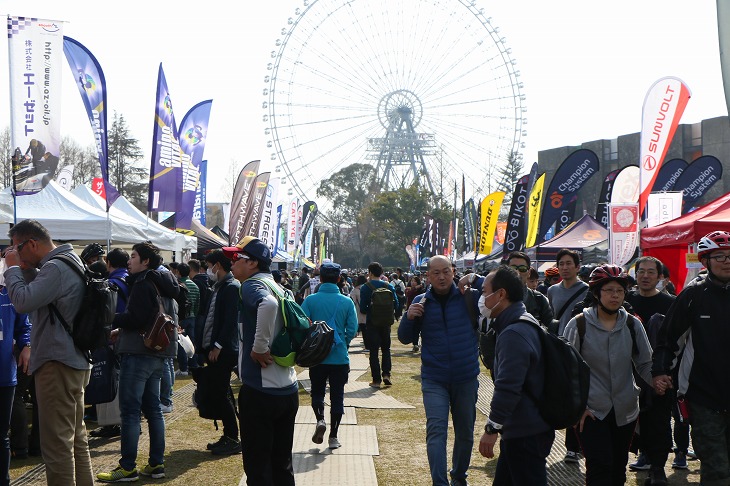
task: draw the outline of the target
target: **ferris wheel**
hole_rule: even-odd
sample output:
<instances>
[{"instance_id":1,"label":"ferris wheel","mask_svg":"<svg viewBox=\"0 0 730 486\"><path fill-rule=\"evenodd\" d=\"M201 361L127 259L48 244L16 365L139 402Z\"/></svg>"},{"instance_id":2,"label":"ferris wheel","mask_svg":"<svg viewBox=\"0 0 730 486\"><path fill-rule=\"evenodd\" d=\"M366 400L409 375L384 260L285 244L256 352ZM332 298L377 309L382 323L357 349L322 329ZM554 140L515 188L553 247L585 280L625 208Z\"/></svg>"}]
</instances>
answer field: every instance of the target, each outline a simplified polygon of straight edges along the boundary
<instances>
[{"instance_id":1,"label":"ferris wheel","mask_svg":"<svg viewBox=\"0 0 730 486\"><path fill-rule=\"evenodd\" d=\"M504 166L511 153L519 157L526 121L523 88L510 51L498 29L473 0L305 0L281 31L265 75L263 118L271 160L290 195L313 199L322 180L352 163L370 163L375 167L380 189L397 189L415 182L439 194L453 194L454 180L460 184L464 174L468 193L479 197L497 189L498 168Z\"/></svg>"}]
</instances>

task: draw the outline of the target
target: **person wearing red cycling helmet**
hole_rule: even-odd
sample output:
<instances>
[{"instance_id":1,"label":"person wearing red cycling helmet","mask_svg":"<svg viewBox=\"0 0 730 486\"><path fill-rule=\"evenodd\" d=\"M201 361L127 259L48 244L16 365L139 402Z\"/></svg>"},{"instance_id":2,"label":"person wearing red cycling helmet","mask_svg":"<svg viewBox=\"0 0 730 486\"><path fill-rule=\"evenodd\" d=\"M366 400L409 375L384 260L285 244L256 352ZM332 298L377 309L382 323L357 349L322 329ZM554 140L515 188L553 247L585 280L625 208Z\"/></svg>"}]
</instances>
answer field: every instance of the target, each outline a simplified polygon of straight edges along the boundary
<instances>
[{"instance_id":1,"label":"person wearing red cycling helmet","mask_svg":"<svg viewBox=\"0 0 730 486\"><path fill-rule=\"evenodd\" d=\"M665 318L654 355L652 372L655 388L659 394L665 393L668 388L676 387L678 399L683 403L683 413L692 425L691 435L695 452L700 461L700 480L703 485L726 485L730 483L730 388L728 384L727 371L730 367L730 354L727 347L730 342L730 232L715 231L701 238L697 246L699 259L707 269L707 278L684 288L668 312ZM670 371L676 364L678 355L682 354L677 383L672 382Z\"/></svg>"},{"instance_id":2,"label":"person wearing red cycling helmet","mask_svg":"<svg viewBox=\"0 0 730 486\"><path fill-rule=\"evenodd\" d=\"M647 383L651 381L651 361L652 351L645 331L639 320L624 309L623 305L629 279L619 266L604 264L595 268L591 274L588 284L595 303L571 319L566 326L563 335L582 356L591 369L587 408L577 426L586 462L586 484L624 484L626 479L626 467L630 445L639 413L639 392L633 374L633 367Z\"/></svg>"}]
</instances>

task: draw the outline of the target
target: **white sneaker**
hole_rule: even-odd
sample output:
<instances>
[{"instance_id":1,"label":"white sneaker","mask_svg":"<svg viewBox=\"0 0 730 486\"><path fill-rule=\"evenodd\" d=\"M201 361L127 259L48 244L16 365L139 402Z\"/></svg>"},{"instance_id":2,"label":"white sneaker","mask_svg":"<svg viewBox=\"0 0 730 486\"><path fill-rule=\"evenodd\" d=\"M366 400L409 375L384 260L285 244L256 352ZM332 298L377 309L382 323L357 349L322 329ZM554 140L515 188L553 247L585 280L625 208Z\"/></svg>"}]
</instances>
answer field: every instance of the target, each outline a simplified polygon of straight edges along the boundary
<instances>
[{"instance_id":1,"label":"white sneaker","mask_svg":"<svg viewBox=\"0 0 730 486\"><path fill-rule=\"evenodd\" d=\"M173 410L173 405L171 404L168 406L161 404L161 409L162 413L167 414L171 413Z\"/></svg>"},{"instance_id":2,"label":"white sneaker","mask_svg":"<svg viewBox=\"0 0 730 486\"><path fill-rule=\"evenodd\" d=\"M316 444L321 444L323 441L323 437L326 430L326 422L323 420L318 420L316 425L315 432L312 437L312 441Z\"/></svg>"},{"instance_id":3,"label":"white sneaker","mask_svg":"<svg viewBox=\"0 0 730 486\"><path fill-rule=\"evenodd\" d=\"M178 370L175 372L175 376L178 377L189 376L189 372L185 371Z\"/></svg>"},{"instance_id":4,"label":"white sneaker","mask_svg":"<svg viewBox=\"0 0 730 486\"><path fill-rule=\"evenodd\" d=\"M330 437L328 443L329 441L329 449L337 449L341 447L341 443L339 441L337 437Z\"/></svg>"},{"instance_id":5,"label":"white sneaker","mask_svg":"<svg viewBox=\"0 0 730 486\"><path fill-rule=\"evenodd\" d=\"M567 463L578 463L580 458L579 457L578 453L577 453L573 451L567 451L563 461Z\"/></svg>"}]
</instances>

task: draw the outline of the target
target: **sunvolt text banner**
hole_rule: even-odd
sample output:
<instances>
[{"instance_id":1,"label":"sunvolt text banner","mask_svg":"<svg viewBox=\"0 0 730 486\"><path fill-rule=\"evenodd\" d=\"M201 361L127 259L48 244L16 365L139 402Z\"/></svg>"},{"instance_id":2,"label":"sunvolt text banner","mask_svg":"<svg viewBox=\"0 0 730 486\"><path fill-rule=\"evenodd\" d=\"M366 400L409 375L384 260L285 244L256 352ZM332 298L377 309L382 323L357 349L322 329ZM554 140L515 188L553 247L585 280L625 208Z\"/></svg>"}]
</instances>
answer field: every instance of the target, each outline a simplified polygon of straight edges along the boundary
<instances>
[{"instance_id":1,"label":"sunvolt text banner","mask_svg":"<svg viewBox=\"0 0 730 486\"><path fill-rule=\"evenodd\" d=\"M640 194L638 198L640 213L643 213L648 197L671 142L682 115L691 96L690 90L683 81L675 77L664 77L655 82L649 89L645 98L642 113L642 127L640 137Z\"/></svg>"}]
</instances>

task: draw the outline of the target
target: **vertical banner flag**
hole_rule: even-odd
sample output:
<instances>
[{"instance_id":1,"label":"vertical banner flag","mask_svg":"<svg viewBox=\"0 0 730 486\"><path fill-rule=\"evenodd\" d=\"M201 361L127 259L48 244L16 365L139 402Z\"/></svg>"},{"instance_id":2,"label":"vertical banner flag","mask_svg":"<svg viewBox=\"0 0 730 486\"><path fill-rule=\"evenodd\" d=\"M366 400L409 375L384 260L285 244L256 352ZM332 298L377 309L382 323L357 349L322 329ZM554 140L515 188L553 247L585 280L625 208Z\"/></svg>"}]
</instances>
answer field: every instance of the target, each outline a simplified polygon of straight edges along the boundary
<instances>
[{"instance_id":1,"label":"vertical banner flag","mask_svg":"<svg viewBox=\"0 0 730 486\"><path fill-rule=\"evenodd\" d=\"M244 225L248 215L249 210L249 199L252 193L253 184L259 170L260 160L255 160L246 164L240 172L234 189L230 206L229 241L229 245L233 246L239 242L240 238L236 239L236 235L242 235L244 230Z\"/></svg>"},{"instance_id":2,"label":"vertical banner flag","mask_svg":"<svg viewBox=\"0 0 730 486\"><path fill-rule=\"evenodd\" d=\"M74 165L66 165L59 171L56 180L58 184L62 187L67 190L72 190L72 186L74 170Z\"/></svg>"},{"instance_id":3,"label":"vertical banner flag","mask_svg":"<svg viewBox=\"0 0 730 486\"><path fill-rule=\"evenodd\" d=\"M526 226L529 191L528 185L530 178L530 174L522 176L517 182L512 198L505 231L503 249L503 258L506 259L509 254L514 251L521 251L525 248L526 234Z\"/></svg>"},{"instance_id":4,"label":"vertical banner flag","mask_svg":"<svg viewBox=\"0 0 730 486\"><path fill-rule=\"evenodd\" d=\"M175 220L177 228L190 229L194 218L194 209L200 183L200 169L203 159L204 149L207 137L212 100L207 100L197 104L189 110L183 118L179 128L179 144L182 152L181 165L182 186L179 194L180 202Z\"/></svg>"},{"instance_id":5,"label":"vertical banner flag","mask_svg":"<svg viewBox=\"0 0 730 486\"><path fill-rule=\"evenodd\" d=\"M14 149L12 159L14 193L18 195L38 192L54 177L59 161L60 136L63 35L63 22L25 17L7 16L11 129L11 145Z\"/></svg>"},{"instance_id":6,"label":"vertical banner flag","mask_svg":"<svg viewBox=\"0 0 730 486\"><path fill-rule=\"evenodd\" d=\"M251 197L249 201L250 209L247 216L248 218L244 225L244 232L240 238L250 235L258 235L261 220L264 207L264 203L269 180L270 176L270 172L265 172L257 175L253 185Z\"/></svg>"},{"instance_id":7,"label":"vertical banner flag","mask_svg":"<svg viewBox=\"0 0 730 486\"><path fill-rule=\"evenodd\" d=\"M447 243L444 249L444 255L452 258L453 254L452 253L454 249L454 225L455 221L453 219L449 224L448 236Z\"/></svg>"},{"instance_id":8,"label":"vertical banner flag","mask_svg":"<svg viewBox=\"0 0 730 486\"><path fill-rule=\"evenodd\" d=\"M272 255L276 255L275 250L278 231L277 222L276 206L278 199L278 193L280 178L275 178L269 180L266 190L260 225L257 237L268 246Z\"/></svg>"},{"instance_id":9,"label":"vertical banner flag","mask_svg":"<svg viewBox=\"0 0 730 486\"><path fill-rule=\"evenodd\" d=\"M497 191L490 194L483 199L481 203L481 229L478 254L482 254L487 255L491 252L498 219L505 192Z\"/></svg>"},{"instance_id":10,"label":"vertical banner flag","mask_svg":"<svg viewBox=\"0 0 730 486\"><path fill-rule=\"evenodd\" d=\"M466 252L471 252L476 250L475 237L477 221L477 212L473 198L470 198L465 205L464 226L465 233L464 234L465 243L464 250Z\"/></svg>"},{"instance_id":11,"label":"vertical banner flag","mask_svg":"<svg viewBox=\"0 0 730 486\"><path fill-rule=\"evenodd\" d=\"M609 204L616 176L619 173L620 169L616 169L616 170L609 172L604 179L598 201L595 216L596 214L596 219L604 228L608 229L608 204Z\"/></svg>"},{"instance_id":12,"label":"vertical banner flag","mask_svg":"<svg viewBox=\"0 0 730 486\"><path fill-rule=\"evenodd\" d=\"M642 111L642 125L640 137L640 183L639 206L640 214L643 214L648 197L668 149L685 108L691 96L689 89L683 81L675 77L664 77L655 82L649 89L646 95Z\"/></svg>"},{"instance_id":13,"label":"vertical banner flag","mask_svg":"<svg viewBox=\"0 0 730 486\"><path fill-rule=\"evenodd\" d=\"M623 266L630 261L637 247L638 241L638 237L639 207L638 203L611 203L609 207L609 253L610 263L620 266Z\"/></svg>"},{"instance_id":14,"label":"vertical banner flag","mask_svg":"<svg viewBox=\"0 0 730 486\"><path fill-rule=\"evenodd\" d=\"M501 245L505 244L504 243L506 234L507 222L498 222L496 226L496 231L495 235L496 241Z\"/></svg>"},{"instance_id":15,"label":"vertical banner flag","mask_svg":"<svg viewBox=\"0 0 730 486\"><path fill-rule=\"evenodd\" d=\"M297 222L299 201L297 197L294 197L290 200L287 212L287 228L286 247L286 251L292 255L295 254L296 247L299 241L299 234L297 228Z\"/></svg>"},{"instance_id":16,"label":"vertical banner flag","mask_svg":"<svg viewBox=\"0 0 730 486\"><path fill-rule=\"evenodd\" d=\"M182 153L178 139L178 132L170 96L161 62L158 72L158 81L156 97L150 172L150 177L148 197L148 211L165 211L174 212L178 210L182 183L181 158Z\"/></svg>"},{"instance_id":17,"label":"vertical banner flag","mask_svg":"<svg viewBox=\"0 0 730 486\"><path fill-rule=\"evenodd\" d=\"M676 192L664 192L650 193L647 205L647 227L652 227L672 220L682 215L682 198L683 194L680 190Z\"/></svg>"},{"instance_id":18,"label":"vertical banner flag","mask_svg":"<svg viewBox=\"0 0 730 486\"><path fill-rule=\"evenodd\" d=\"M329 250L329 229L326 229L324 233L325 237L324 239L324 243L325 253L326 257L332 259L332 256Z\"/></svg>"},{"instance_id":19,"label":"vertical banner flag","mask_svg":"<svg viewBox=\"0 0 730 486\"><path fill-rule=\"evenodd\" d=\"M715 157L707 155L698 158L690 164L687 167L678 178L674 186L674 190L683 192L683 201L682 214L685 214L691 210L699 199L704 196L715 183L721 179L723 171L722 163Z\"/></svg>"},{"instance_id":20,"label":"vertical banner flag","mask_svg":"<svg viewBox=\"0 0 730 486\"><path fill-rule=\"evenodd\" d=\"M317 205L314 201L309 201L305 202L302 208L302 225L300 246L306 243L306 238L309 231L310 227L312 227L317 213ZM309 254L305 250L305 255Z\"/></svg>"},{"instance_id":21,"label":"vertical banner flag","mask_svg":"<svg viewBox=\"0 0 730 486\"><path fill-rule=\"evenodd\" d=\"M577 196L575 193L569 200L567 205L556 222L555 235L559 234L574 222L575 210L577 203Z\"/></svg>"},{"instance_id":22,"label":"vertical banner flag","mask_svg":"<svg viewBox=\"0 0 730 486\"><path fill-rule=\"evenodd\" d=\"M199 171L199 182L196 190L195 201L193 208L193 219L199 222L202 226L206 226L206 210L207 196L206 192L207 182L207 167L208 161L204 160L200 162Z\"/></svg>"},{"instance_id":23,"label":"vertical banner flag","mask_svg":"<svg viewBox=\"0 0 730 486\"><path fill-rule=\"evenodd\" d=\"M64 37L63 47L66 58L76 81L93 132L102 178L106 186L105 190L107 207L111 206L119 196L119 192L109 182L107 123L108 114L107 105L107 95L105 77L97 60L86 47L70 37Z\"/></svg>"},{"instance_id":24,"label":"vertical banner flag","mask_svg":"<svg viewBox=\"0 0 730 486\"><path fill-rule=\"evenodd\" d=\"M628 165L621 169L615 178L610 200L611 203L628 203L637 202L639 194L639 178L640 168L635 165Z\"/></svg>"},{"instance_id":25,"label":"vertical banner flag","mask_svg":"<svg viewBox=\"0 0 730 486\"><path fill-rule=\"evenodd\" d=\"M722 0L716 0L719 49L721 68L726 105L729 115L730 113L730 4Z\"/></svg>"},{"instance_id":26,"label":"vertical banner flag","mask_svg":"<svg viewBox=\"0 0 730 486\"><path fill-rule=\"evenodd\" d=\"M316 267L319 263L320 241L319 231L313 225L312 230L312 238L310 243L311 249L311 255L307 255L311 262L315 264Z\"/></svg>"},{"instance_id":27,"label":"vertical banner flag","mask_svg":"<svg viewBox=\"0 0 730 486\"><path fill-rule=\"evenodd\" d=\"M276 256L282 246L281 243L283 240L281 236L281 219L283 211L283 205L279 204L276 210L276 240L275 238L276 243L274 249L273 255Z\"/></svg>"},{"instance_id":28,"label":"vertical banner flag","mask_svg":"<svg viewBox=\"0 0 730 486\"><path fill-rule=\"evenodd\" d=\"M412 245L408 244L410 245L405 245L405 251L409 259L409 267L411 270L415 269L416 259L416 254L415 249Z\"/></svg>"},{"instance_id":29,"label":"vertical banner flag","mask_svg":"<svg viewBox=\"0 0 730 486\"><path fill-rule=\"evenodd\" d=\"M540 210L542 206L542 198L544 186L545 173L542 173L536 180L530 192L528 212L528 220L526 242L525 241L526 248L530 248L536 244L540 219Z\"/></svg>"},{"instance_id":30,"label":"vertical banner flag","mask_svg":"<svg viewBox=\"0 0 730 486\"><path fill-rule=\"evenodd\" d=\"M103 181L106 186L105 193L107 208L119 197L118 191L109 183L108 159L106 94L105 77L97 60L84 46L77 41L68 37L63 37L63 47L65 55L80 93L94 135L97 154Z\"/></svg>"},{"instance_id":31,"label":"vertical banner flag","mask_svg":"<svg viewBox=\"0 0 730 486\"><path fill-rule=\"evenodd\" d=\"M539 228L538 243L545 240L545 236L556 221L570 219L568 206L572 198L599 169L599 162L598 157L593 151L585 149L579 149L568 156L557 169L547 190Z\"/></svg>"},{"instance_id":32,"label":"vertical banner flag","mask_svg":"<svg viewBox=\"0 0 730 486\"><path fill-rule=\"evenodd\" d=\"M304 242L303 253L307 259L313 260L314 256L313 245L313 239L315 230L314 229L314 225L311 225L308 230Z\"/></svg>"},{"instance_id":33,"label":"vertical banner flag","mask_svg":"<svg viewBox=\"0 0 730 486\"><path fill-rule=\"evenodd\" d=\"M421 236L420 240L419 245L421 249L421 256L424 257L432 256L429 252L432 245L433 220L432 216L427 214L424 218L424 227Z\"/></svg>"},{"instance_id":34,"label":"vertical banner flag","mask_svg":"<svg viewBox=\"0 0 730 486\"><path fill-rule=\"evenodd\" d=\"M106 199L106 193L105 195L106 186L102 178L94 178L92 181L92 185L91 187L92 191L96 194L102 199Z\"/></svg>"},{"instance_id":35,"label":"vertical banner flag","mask_svg":"<svg viewBox=\"0 0 730 486\"><path fill-rule=\"evenodd\" d=\"M322 262L327 258L326 237L327 231L323 232L322 231L319 235L320 239L319 244L319 259L318 263L321 265Z\"/></svg>"},{"instance_id":36,"label":"vertical banner flag","mask_svg":"<svg viewBox=\"0 0 730 486\"><path fill-rule=\"evenodd\" d=\"M688 163L683 159L675 158L663 164L658 173L651 192L657 192L672 191L677 181L683 172L688 167Z\"/></svg>"}]
</instances>

